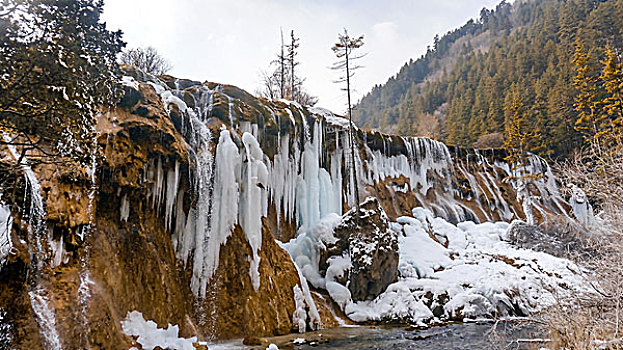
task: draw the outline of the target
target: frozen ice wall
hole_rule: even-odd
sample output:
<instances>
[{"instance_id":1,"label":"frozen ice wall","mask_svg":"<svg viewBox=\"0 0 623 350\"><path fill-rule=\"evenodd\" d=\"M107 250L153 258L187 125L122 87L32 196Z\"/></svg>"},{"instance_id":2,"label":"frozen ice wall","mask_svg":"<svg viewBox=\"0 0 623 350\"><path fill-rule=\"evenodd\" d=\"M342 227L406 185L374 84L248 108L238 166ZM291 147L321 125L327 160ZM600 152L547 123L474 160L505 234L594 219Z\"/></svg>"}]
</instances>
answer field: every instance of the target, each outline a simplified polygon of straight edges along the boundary
<instances>
[{"instance_id":1,"label":"frozen ice wall","mask_svg":"<svg viewBox=\"0 0 623 350\"><path fill-rule=\"evenodd\" d=\"M244 121L238 124L250 130L242 134L224 125L216 139L206 122L212 115L215 92L226 97L230 123L234 120L234 99L226 95L221 86L216 86L212 91L207 85L187 82L180 83L176 81L173 88L152 76L149 82L160 96L168 112L175 107L183 114L183 133L190 149L189 160L192 165L190 181L195 198L189 212L185 213L183 207L185 193L180 187L180 171L178 161L164 167L165 160L159 158L146 167L146 180L152 184L150 200L153 207L162 215L166 226L172 233L172 242L179 259L192 264L191 289L198 298L205 298L210 280L219 266L219 254L221 246L225 243L236 225L240 225L253 252L249 272L253 287L257 290L260 286L259 266L262 237L262 218L268 215L270 171L273 165L261 148L254 134L258 135L257 126ZM121 220L127 220L127 204L122 200ZM283 193L288 195L293 203L295 194L291 191L286 191L284 186ZM192 99L192 109L184 100ZM285 167L290 167L289 162L284 161Z\"/></svg>"},{"instance_id":2,"label":"frozen ice wall","mask_svg":"<svg viewBox=\"0 0 623 350\"><path fill-rule=\"evenodd\" d=\"M446 145L440 142L420 137L402 137L383 135L379 133L369 133L365 145L367 173L363 178L370 183L386 182L402 177L408 179L410 189L399 188L395 190L406 193L411 192L417 199L420 205L432 211L438 216L455 223L466 221L491 221L498 220L509 221L519 218L535 219L534 211L544 217L547 212L566 216L565 201L559 193L555 177L546 161L535 155L529 157L529 163L522 167L521 171L530 181L521 181L511 169L518 168L505 163L502 151L492 151L487 158L477 150L460 149L454 146L455 154L451 153ZM510 182L510 187L505 185Z\"/></svg>"},{"instance_id":3,"label":"frozen ice wall","mask_svg":"<svg viewBox=\"0 0 623 350\"><path fill-rule=\"evenodd\" d=\"M419 205L452 222L505 220L509 221L522 216L522 207L514 196L520 187L505 186L502 181L509 176L512 167L502 161L494 161L474 150L452 151L443 143L426 138L392 136L355 129L355 158L351 159L347 120L321 108L305 108L293 102L257 99L233 87L178 80L165 83L154 77L146 77L146 81L153 86L168 111L177 108L183 115L181 132L189 145L191 169L190 183L194 194L191 211L185 212L182 204L187 195L180 187L181 166L172 160L156 159L146 169L146 179L152 184L151 203L162 216L166 226L172 233L173 244L180 259L193 264L193 290L198 297L205 297L206 287L217 268L219 251L237 224L241 227L252 250L249 273L255 289L260 288L259 263L262 238L262 218L268 216L269 208L274 205L277 228L292 225L302 236L332 214L340 215L355 204L355 185L364 199L370 187L383 186L413 197ZM565 213L563 202L548 164L535 156L526 171L540 174L528 199L523 201L524 212L529 207L537 212ZM120 219L128 219L127 203L123 202ZM407 183L401 187L394 184L394 180L405 177ZM354 184L351 164L356 169L359 183Z\"/></svg>"},{"instance_id":4,"label":"frozen ice wall","mask_svg":"<svg viewBox=\"0 0 623 350\"><path fill-rule=\"evenodd\" d=\"M301 171L298 177L295 197L300 229L306 231L314 226L325 216L332 213L342 214L342 194L341 159L343 154L336 144L336 151L328 156L331 160L331 169L328 170L321 165L326 157L323 149L325 145L323 138L325 131L322 126L322 120L318 119L314 124L313 140L305 142L301 163Z\"/></svg>"}]
</instances>

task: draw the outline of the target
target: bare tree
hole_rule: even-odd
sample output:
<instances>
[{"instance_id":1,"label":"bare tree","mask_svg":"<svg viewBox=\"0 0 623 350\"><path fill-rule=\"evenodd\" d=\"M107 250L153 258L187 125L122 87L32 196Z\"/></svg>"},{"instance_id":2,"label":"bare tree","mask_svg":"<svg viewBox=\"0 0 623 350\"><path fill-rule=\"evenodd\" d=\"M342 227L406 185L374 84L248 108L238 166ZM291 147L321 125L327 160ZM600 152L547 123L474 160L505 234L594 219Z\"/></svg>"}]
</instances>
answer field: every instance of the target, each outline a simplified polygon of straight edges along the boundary
<instances>
[{"instance_id":1,"label":"bare tree","mask_svg":"<svg viewBox=\"0 0 623 350\"><path fill-rule=\"evenodd\" d=\"M571 232L585 240L585 250L575 258L589 272L587 277L591 289L583 293L560 298L559 304L546 314L547 326L552 340L551 349L623 349L623 272L623 147L618 146L608 149L594 140L589 147L561 167L562 181L575 184L585 192L600 213L599 217L584 222L584 227Z\"/></svg>"},{"instance_id":2,"label":"bare tree","mask_svg":"<svg viewBox=\"0 0 623 350\"><path fill-rule=\"evenodd\" d=\"M133 66L142 70L147 73L155 75L160 75L165 74L171 70L172 66L168 60L161 56L155 48L150 46L145 48L138 48L125 50L121 53L120 58L121 63Z\"/></svg>"},{"instance_id":3,"label":"bare tree","mask_svg":"<svg viewBox=\"0 0 623 350\"><path fill-rule=\"evenodd\" d=\"M273 100L281 98L281 92L280 87L278 83L279 79L276 71L272 72L265 70L260 71L260 76L262 84L260 88L255 92L258 96Z\"/></svg>"},{"instance_id":4,"label":"bare tree","mask_svg":"<svg viewBox=\"0 0 623 350\"><path fill-rule=\"evenodd\" d=\"M303 106L313 106L318 102L318 98L315 96L313 96L308 93L302 89L301 89L297 92L297 96L295 101L302 105Z\"/></svg>"},{"instance_id":5,"label":"bare tree","mask_svg":"<svg viewBox=\"0 0 623 350\"><path fill-rule=\"evenodd\" d=\"M290 34L290 43L286 45L283 38L283 32L281 32L281 43L280 50L275 60L271 61L271 66L277 66L271 74L270 70L260 72L262 86L258 92L259 96L272 99L280 98L295 101L304 106L314 106L318 101L317 97L313 96L304 90L303 85L305 79L300 77L296 74L295 68L301 63L295 59L298 54L299 40L301 39L295 37L293 29Z\"/></svg>"},{"instance_id":6,"label":"bare tree","mask_svg":"<svg viewBox=\"0 0 623 350\"><path fill-rule=\"evenodd\" d=\"M286 94L286 81L287 73L286 69L287 61L287 57L284 51L285 47L283 35L283 32L280 28L281 41L280 52L277 56L277 59L273 62L277 64L278 68L275 74L278 79L279 83L280 94L280 98L285 98Z\"/></svg>"},{"instance_id":7,"label":"bare tree","mask_svg":"<svg viewBox=\"0 0 623 350\"><path fill-rule=\"evenodd\" d=\"M289 96L291 100L297 101L297 89L302 83L302 79L298 79L295 73L295 68L301 63L295 60L298 53L299 41L300 39L295 37L294 30L291 30L291 40L289 45L287 45L287 54L288 62L290 70L289 73L290 81L289 92Z\"/></svg>"},{"instance_id":8,"label":"bare tree","mask_svg":"<svg viewBox=\"0 0 623 350\"><path fill-rule=\"evenodd\" d=\"M351 92L351 80L355 71L363 67L356 65L356 61L366 55L356 54L353 52L362 47L364 43L363 40L364 36L355 37L351 37L344 27L344 34L338 34L338 42L331 48L339 60L330 68L341 71L344 73L335 83L344 83L347 85L342 90L346 91L347 95L347 99L349 123L349 136L351 152L351 169L353 176L357 213L359 213L359 196L357 176L355 161L355 157L353 129L352 115Z\"/></svg>"}]
</instances>

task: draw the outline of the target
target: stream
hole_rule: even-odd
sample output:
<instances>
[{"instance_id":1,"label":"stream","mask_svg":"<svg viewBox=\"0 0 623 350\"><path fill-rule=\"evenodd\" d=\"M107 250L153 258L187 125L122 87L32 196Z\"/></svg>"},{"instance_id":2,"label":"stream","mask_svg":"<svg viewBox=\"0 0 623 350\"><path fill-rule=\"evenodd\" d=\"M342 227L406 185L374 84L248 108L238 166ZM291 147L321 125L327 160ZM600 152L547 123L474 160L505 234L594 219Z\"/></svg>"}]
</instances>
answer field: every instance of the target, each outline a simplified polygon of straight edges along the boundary
<instances>
[{"instance_id":1,"label":"stream","mask_svg":"<svg viewBox=\"0 0 623 350\"><path fill-rule=\"evenodd\" d=\"M506 321L495 323L488 321L447 325L423 329L415 329L405 326L372 326L342 327L301 334L294 334L278 337L268 338L268 342L276 344L280 350L342 349L346 350L417 349L443 350L488 349L538 349L546 344L539 340L542 336L534 325L525 322L513 321ZM238 349L266 349L266 345L251 347L243 347L241 339L237 341L210 345L208 349L215 350ZM303 338L306 343L301 343Z\"/></svg>"}]
</instances>

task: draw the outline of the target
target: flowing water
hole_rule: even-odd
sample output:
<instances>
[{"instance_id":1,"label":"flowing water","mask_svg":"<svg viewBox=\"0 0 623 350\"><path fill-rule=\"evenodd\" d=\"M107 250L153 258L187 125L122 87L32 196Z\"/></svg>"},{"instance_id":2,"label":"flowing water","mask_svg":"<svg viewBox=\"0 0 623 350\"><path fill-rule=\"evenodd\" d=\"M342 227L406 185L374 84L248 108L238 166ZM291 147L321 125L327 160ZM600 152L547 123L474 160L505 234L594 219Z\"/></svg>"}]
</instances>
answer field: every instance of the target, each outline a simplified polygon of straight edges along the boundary
<instances>
[{"instance_id":1,"label":"flowing water","mask_svg":"<svg viewBox=\"0 0 623 350\"><path fill-rule=\"evenodd\" d=\"M336 328L313 332L269 338L268 341L275 344L282 350L338 349L343 350L382 350L386 349L397 350L408 349L431 350L450 350L537 349L544 346L546 340L542 338L534 324L516 321L496 322L480 322L448 325L419 330L404 326L388 326L368 327L370 326ZM211 345L210 349L220 350L239 349L265 349L266 345L255 347L244 347L239 340L235 342L229 342ZM304 343L297 344L297 339L305 339Z\"/></svg>"},{"instance_id":2,"label":"flowing water","mask_svg":"<svg viewBox=\"0 0 623 350\"><path fill-rule=\"evenodd\" d=\"M329 349L359 350L370 349L429 349L433 350L484 349L529 349L534 345L533 338L534 329L527 327L520 327L516 322L496 324L486 323L459 324L414 331L403 327L385 327L373 328L363 327L363 333L356 328L347 328L343 330L344 337L330 340L323 344L319 344L322 348ZM299 350L318 348L316 344L305 344L292 347Z\"/></svg>"},{"instance_id":3,"label":"flowing water","mask_svg":"<svg viewBox=\"0 0 623 350\"><path fill-rule=\"evenodd\" d=\"M81 312L82 331L80 335L81 337L81 342L86 348L90 348L88 336L89 331L88 310L89 300L91 297L91 287L94 283L90 277L90 272L88 268L88 262L90 258L90 246L89 235L92 231L94 226L95 208L95 202L98 189L96 180L97 166L97 155L99 148L97 141L97 136L93 136L90 158L90 167L86 169L89 176L90 184L88 195L89 201L88 207L89 223L79 231L79 236L83 243L84 251L81 257L81 261L80 284L78 290L78 299L80 304ZM62 244L62 236L61 238L61 246Z\"/></svg>"},{"instance_id":4,"label":"flowing water","mask_svg":"<svg viewBox=\"0 0 623 350\"><path fill-rule=\"evenodd\" d=\"M26 191L30 200L28 218L28 247L32 262L31 265L32 273L30 279L29 294L32 308L40 328L40 332L45 341L48 349L53 350L62 349L59 335L56 329L56 322L54 308L49 302L50 297L49 292L46 288L41 272L46 258L46 253L43 247L41 239L46 229L44 221L46 214L43 197L41 191L41 186L34 172L28 163L26 157L20 157L15 146L9 143L8 148L14 158L20 161L20 166L23 170L26 183ZM12 142L9 135L3 133L3 137L6 142Z\"/></svg>"}]
</instances>

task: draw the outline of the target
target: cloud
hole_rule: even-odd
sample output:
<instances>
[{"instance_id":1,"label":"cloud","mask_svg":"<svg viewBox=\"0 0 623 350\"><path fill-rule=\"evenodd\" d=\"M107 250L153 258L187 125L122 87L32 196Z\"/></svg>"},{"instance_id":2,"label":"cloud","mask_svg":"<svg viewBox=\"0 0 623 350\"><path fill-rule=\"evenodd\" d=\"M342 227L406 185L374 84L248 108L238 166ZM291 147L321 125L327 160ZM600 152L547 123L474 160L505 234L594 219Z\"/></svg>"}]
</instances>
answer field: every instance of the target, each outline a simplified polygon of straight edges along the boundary
<instances>
[{"instance_id":1,"label":"cloud","mask_svg":"<svg viewBox=\"0 0 623 350\"><path fill-rule=\"evenodd\" d=\"M386 41L390 41L392 42L396 40L398 36L398 25L392 22L386 21L388 22L381 22L377 23L372 26L372 30L374 37L380 40Z\"/></svg>"},{"instance_id":2,"label":"cloud","mask_svg":"<svg viewBox=\"0 0 623 350\"><path fill-rule=\"evenodd\" d=\"M330 49L337 39L337 34L346 28L354 35L365 35L365 45L361 50L370 54L360 62L365 68L358 71L353 81L356 92L353 97L356 101L376 84L383 83L398 71L405 62L422 54L434 36L459 26L472 17L476 17L483 6L493 6L500 0L437 0L433 1L389 0L384 1L372 0L346 1L320 0L238 0L234 1L216 0L106 0L103 17L111 29L122 29L129 47L153 46L174 65L172 75L200 81L205 80L236 85L252 93L260 84L259 71L268 67L279 47L279 29L283 28L285 36L292 28L300 39L299 72L304 77L307 90L320 98L319 105L340 112L344 111L344 95L339 86L333 83L338 74L327 68L337 59Z\"/></svg>"}]
</instances>

